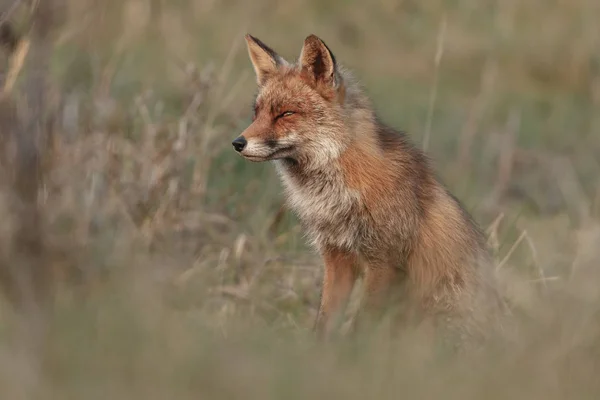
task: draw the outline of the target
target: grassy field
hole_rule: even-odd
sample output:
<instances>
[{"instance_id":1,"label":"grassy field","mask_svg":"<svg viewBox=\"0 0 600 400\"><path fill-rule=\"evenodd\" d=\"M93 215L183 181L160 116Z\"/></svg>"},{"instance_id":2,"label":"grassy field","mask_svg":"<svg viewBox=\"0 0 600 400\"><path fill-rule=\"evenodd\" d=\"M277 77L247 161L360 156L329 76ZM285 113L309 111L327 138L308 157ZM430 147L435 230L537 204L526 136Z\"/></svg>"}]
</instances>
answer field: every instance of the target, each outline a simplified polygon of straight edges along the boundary
<instances>
[{"instance_id":1,"label":"grassy field","mask_svg":"<svg viewBox=\"0 0 600 400\"><path fill-rule=\"evenodd\" d=\"M600 394L600 118L600 5L597 0L374 0L367 2L348 0L177 0L133 0L111 1L73 0L68 3L52 52L51 75L58 113L56 152L43 189L43 235L52 255L47 262L61 278L41 348L33 352L22 339L29 336L6 304L0 320L0 392L2 398L85 399L357 399L361 398L534 399L596 399ZM298 57L304 37L313 32L325 40L340 62L357 73L384 120L409 133L417 145L426 147L440 176L486 231L497 262L497 273L522 328L518 343L499 354L491 352L474 362L433 355L416 332L407 332L397 340L337 341L327 345L315 343L310 330L316 313L322 272L319 257L307 246L295 218L282 208L281 187L272 166L246 162L232 152L230 142L248 125L255 81L242 34L251 32L289 59ZM5 224L0 233L5 242L12 236L11 215L0 206Z\"/></svg>"}]
</instances>

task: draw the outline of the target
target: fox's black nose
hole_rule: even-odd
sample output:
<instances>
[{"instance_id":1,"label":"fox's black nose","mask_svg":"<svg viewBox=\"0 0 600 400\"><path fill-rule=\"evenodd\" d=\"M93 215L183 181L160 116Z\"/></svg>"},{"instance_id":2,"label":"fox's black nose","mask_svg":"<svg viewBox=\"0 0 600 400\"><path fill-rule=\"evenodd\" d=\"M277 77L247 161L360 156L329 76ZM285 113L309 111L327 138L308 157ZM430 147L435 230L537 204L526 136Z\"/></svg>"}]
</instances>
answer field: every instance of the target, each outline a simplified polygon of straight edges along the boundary
<instances>
[{"instance_id":1,"label":"fox's black nose","mask_svg":"<svg viewBox=\"0 0 600 400\"><path fill-rule=\"evenodd\" d=\"M232 143L233 146L236 151L240 152L245 148L247 144L247 140L242 136L237 137Z\"/></svg>"}]
</instances>

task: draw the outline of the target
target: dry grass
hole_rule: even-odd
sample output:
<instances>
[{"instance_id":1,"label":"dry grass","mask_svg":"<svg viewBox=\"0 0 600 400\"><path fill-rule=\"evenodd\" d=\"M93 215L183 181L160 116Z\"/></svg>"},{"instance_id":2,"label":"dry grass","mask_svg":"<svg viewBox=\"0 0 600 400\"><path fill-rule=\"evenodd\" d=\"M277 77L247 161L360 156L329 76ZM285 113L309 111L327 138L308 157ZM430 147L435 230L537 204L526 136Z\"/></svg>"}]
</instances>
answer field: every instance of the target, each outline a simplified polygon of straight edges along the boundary
<instances>
[{"instance_id":1,"label":"dry grass","mask_svg":"<svg viewBox=\"0 0 600 400\"><path fill-rule=\"evenodd\" d=\"M39 399L114 398L246 398L459 398L598 398L600 365L600 248L600 126L596 110L600 104L599 7L594 0L470 1L376 1L369 7L345 1L259 1L255 2L194 0L175 2L136 0L105 2L72 0L55 44L52 71L59 120L54 133L56 140L39 194L47 262L57 280L56 295L38 371L23 353L21 318L4 303L0 322L0 388L3 398L31 398L26 389L35 386ZM280 211L280 186L270 166L245 163L233 154L229 144L248 121L253 84L241 34L249 30L291 58L299 52L301 40L311 31L321 35L344 63L358 71L386 120L413 133L416 143L426 142L441 176L487 230L490 245L497 258L497 271L521 328L518 342L501 352L490 351L475 361L450 359L423 344L418 332L407 332L398 340L341 341L325 346L314 343L310 332L319 296L321 271L318 257L306 247L294 218ZM10 188L4 184L1 199L3 255L15 231ZM18 78L12 92L17 99L23 86Z\"/></svg>"}]
</instances>

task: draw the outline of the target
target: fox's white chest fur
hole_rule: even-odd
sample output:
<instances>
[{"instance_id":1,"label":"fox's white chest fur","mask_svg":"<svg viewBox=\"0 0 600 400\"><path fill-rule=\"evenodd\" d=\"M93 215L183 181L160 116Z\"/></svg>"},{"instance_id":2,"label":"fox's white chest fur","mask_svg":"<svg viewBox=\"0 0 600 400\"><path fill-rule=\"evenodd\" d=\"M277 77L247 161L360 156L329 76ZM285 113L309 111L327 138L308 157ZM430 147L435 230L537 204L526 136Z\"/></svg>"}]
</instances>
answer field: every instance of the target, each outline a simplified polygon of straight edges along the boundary
<instances>
[{"instance_id":1,"label":"fox's white chest fur","mask_svg":"<svg viewBox=\"0 0 600 400\"><path fill-rule=\"evenodd\" d=\"M280 177L283 183L288 203L302 222L313 245L320 250L327 246L331 246L346 249L354 249L361 234L361 223L358 216L358 209L360 202L360 196L358 192L347 187L343 181L340 173L333 168L319 170L314 173L314 179L308 179L300 180L289 171L283 160L275 162Z\"/></svg>"}]
</instances>

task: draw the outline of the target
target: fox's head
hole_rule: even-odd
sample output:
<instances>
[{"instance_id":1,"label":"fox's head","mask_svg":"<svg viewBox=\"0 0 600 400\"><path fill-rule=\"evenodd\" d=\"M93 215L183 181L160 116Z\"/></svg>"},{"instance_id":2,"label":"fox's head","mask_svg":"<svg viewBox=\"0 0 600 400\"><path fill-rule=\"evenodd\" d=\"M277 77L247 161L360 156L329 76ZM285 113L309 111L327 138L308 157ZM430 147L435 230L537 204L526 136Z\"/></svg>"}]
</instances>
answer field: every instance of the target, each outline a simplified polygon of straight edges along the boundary
<instances>
[{"instance_id":1,"label":"fox's head","mask_svg":"<svg viewBox=\"0 0 600 400\"><path fill-rule=\"evenodd\" d=\"M338 155L342 148L342 139L336 134L343 129L343 105L346 90L334 56L324 42L315 35L308 36L305 40L298 60L294 63L289 63L261 41L250 35L246 35L247 48L255 72L259 90L254 105L253 122L243 133L232 142L234 149L247 159L253 161L263 161L281 159L300 161L327 162Z\"/></svg>"}]
</instances>

